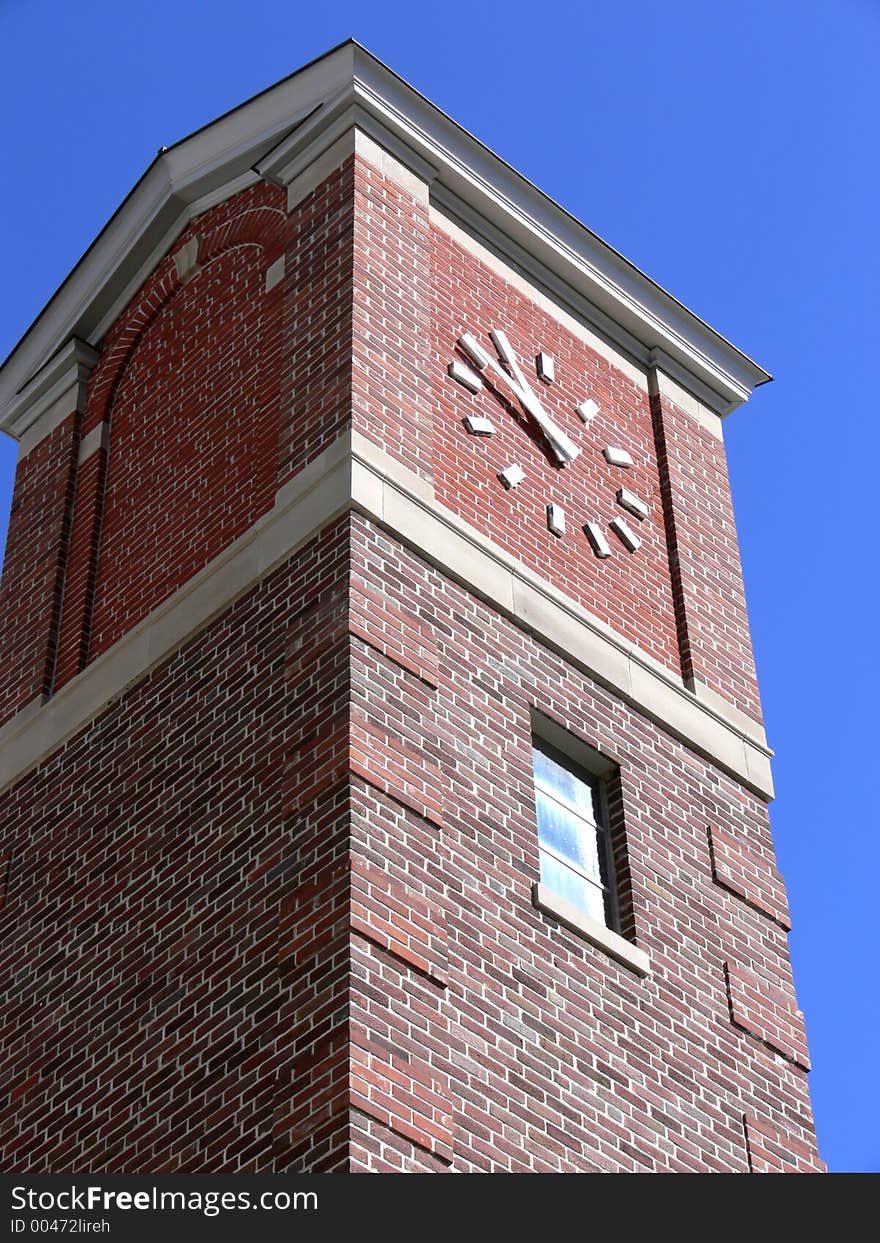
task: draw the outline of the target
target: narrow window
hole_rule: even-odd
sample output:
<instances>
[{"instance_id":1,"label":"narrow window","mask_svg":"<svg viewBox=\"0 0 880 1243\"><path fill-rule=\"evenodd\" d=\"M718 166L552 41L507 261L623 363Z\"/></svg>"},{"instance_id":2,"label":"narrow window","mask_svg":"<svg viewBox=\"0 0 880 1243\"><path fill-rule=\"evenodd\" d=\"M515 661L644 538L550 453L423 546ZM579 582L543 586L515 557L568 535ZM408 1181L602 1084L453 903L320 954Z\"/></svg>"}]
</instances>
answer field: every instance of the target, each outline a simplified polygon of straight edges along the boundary
<instances>
[{"instance_id":1,"label":"narrow window","mask_svg":"<svg viewBox=\"0 0 880 1243\"><path fill-rule=\"evenodd\" d=\"M583 770L566 756L538 737L532 746L540 862L540 881L542 886L592 919L611 929L617 929L618 917L613 882L606 793L603 779Z\"/></svg>"}]
</instances>

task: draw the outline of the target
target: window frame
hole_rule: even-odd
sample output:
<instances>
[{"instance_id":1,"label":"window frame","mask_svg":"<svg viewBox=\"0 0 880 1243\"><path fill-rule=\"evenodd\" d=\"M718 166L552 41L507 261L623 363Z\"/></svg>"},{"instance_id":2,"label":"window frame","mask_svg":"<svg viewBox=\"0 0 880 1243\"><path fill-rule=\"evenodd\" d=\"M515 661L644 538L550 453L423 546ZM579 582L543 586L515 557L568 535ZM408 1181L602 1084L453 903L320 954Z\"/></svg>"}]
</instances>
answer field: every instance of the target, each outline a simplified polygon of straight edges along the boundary
<instances>
[{"instance_id":1,"label":"window frame","mask_svg":"<svg viewBox=\"0 0 880 1243\"><path fill-rule=\"evenodd\" d=\"M532 734L532 758L533 784L536 796L536 822L538 834L539 864L542 853L548 853L563 866L601 892L607 928L618 933L620 929L619 904L615 880L614 855L611 834L607 782L604 778L580 764L537 733ZM537 793L539 789L547 797L595 833L597 861L600 875L599 883L582 867L541 840L540 824L537 818ZM596 823L592 824L554 793L540 785L534 763L535 749L568 772L590 790Z\"/></svg>"},{"instance_id":2,"label":"window frame","mask_svg":"<svg viewBox=\"0 0 880 1243\"><path fill-rule=\"evenodd\" d=\"M533 707L530 712L531 724L529 755L534 826L540 878L532 886L532 903L535 908L576 933L643 979L651 974L650 957L643 948L635 944L634 923L629 886L629 866L626 848L619 766L556 721ZM534 752L536 747L577 775L582 774L595 791L597 816L601 816L606 858L607 882L606 919L613 922L601 922L551 889L540 880L541 845L537 817L536 779ZM613 783L615 805L612 810L611 788ZM581 874L581 869L573 867L575 874ZM562 859L563 864L570 867L570 861Z\"/></svg>"}]
</instances>

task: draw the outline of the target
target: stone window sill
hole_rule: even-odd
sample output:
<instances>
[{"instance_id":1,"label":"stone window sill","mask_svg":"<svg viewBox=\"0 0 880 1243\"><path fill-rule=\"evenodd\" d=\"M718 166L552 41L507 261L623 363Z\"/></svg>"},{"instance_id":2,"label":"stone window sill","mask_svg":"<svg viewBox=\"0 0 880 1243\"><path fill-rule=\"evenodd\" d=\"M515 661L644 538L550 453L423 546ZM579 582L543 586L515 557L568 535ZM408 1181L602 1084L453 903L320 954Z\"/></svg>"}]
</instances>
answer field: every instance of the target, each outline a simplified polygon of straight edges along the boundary
<instances>
[{"instance_id":1,"label":"stone window sill","mask_svg":"<svg viewBox=\"0 0 880 1243\"><path fill-rule=\"evenodd\" d=\"M533 886L533 903L535 907L552 916L640 976L645 977L650 974L650 960L648 954L615 932L596 921L537 881Z\"/></svg>"}]
</instances>

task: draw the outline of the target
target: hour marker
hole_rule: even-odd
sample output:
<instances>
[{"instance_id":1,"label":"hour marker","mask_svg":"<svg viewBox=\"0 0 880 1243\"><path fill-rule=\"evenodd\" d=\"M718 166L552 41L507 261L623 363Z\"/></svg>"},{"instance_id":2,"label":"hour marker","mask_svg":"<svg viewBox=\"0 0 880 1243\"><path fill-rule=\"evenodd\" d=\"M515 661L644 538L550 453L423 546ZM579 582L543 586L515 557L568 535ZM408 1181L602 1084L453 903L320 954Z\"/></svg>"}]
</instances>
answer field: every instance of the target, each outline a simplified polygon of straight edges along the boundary
<instances>
[{"instance_id":1,"label":"hour marker","mask_svg":"<svg viewBox=\"0 0 880 1243\"><path fill-rule=\"evenodd\" d=\"M595 416L599 410L598 404L592 399L587 399L579 404L576 408L578 414L582 421L587 425Z\"/></svg>"},{"instance_id":2,"label":"hour marker","mask_svg":"<svg viewBox=\"0 0 880 1243\"><path fill-rule=\"evenodd\" d=\"M490 436L494 434L495 430L494 426L488 418L477 416L466 416L464 420L465 426L470 433L476 435Z\"/></svg>"},{"instance_id":3,"label":"hour marker","mask_svg":"<svg viewBox=\"0 0 880 1243\"><path fill-rule=\"evenodd\" d=\"M495 328L491 330L489 335L492 340L501 359L507 365L515 372L517 365L515 355L509 340L503 330Z\"/></svg>"},{"instance_id":4,"label":"hour marker","mask_svg":"<svg viewBox=\"0 0 880 1243\"><path fill-rule=\"evenodd\" d=\"M475 337L470 333L465 333L458 339L458 345L468 356L477 367L482 370L491 362L490 357L483 349Z\"/></svg>"},{"instance_id":5,"label":"hour marker","mask_svg":"<svg viewBox=\"0 0 880 1243\"><path fill-rule=\"evenodd\" d=\"M621 541L629 551L634 552L640 547L641 541L639 537L635 535L623 519L616 516L609 524L611 528L617 534Z\"/></svg>"},{"instance_id":6,"label":"hour marker","mask_svg":"<svg viewBox=\"0 0 880 1243\"><path fill-rule=\"evenodd\" d=\"M554 361L551 355L541 351L536 358L536 366L538 377L547 384L554 382L555 376Z\"/></svg>"},{"instance_id":7,"label":"hour marker","mask_svg":"<svg viewBox=\"0 0 880 1243\"><path fill-rule=\"evenodd\" d=\"M547 521L549 530L554 534L561 537L566 533L566 527L565 514L563 509L556 503L549 503L547 506Z\"/></svg>"},{"instance_id":8,"label":"hour marker","mask_svg":"<svg viewBox=\"0 0 880 1243\"><path fill-rule=\"evenodd\" d=\"M517 464L512 464L498 472L498 477L507 489L513 489L517 487L525 477L525 471Z\"/></svg>"},{"instance_id":9,"label":"hour marker","mask_svg":"<svg viewBox=\"0 0 880 1243\"><path fill-rule=\"evenodd\" d=\"M633 466L633 459L629 452L624 449L617 447L609 446L603 449L603 454L609 464L621 467L628 468Z\"/></svg>"},{"instance_id":10,"label":"hour marker","mask_svg":"<svg viewBox=\"0 0 880 1243\"><path fill-rule=\"evenodd\" d=\"M448 374L455 380L473 393L479 392L482 387L482 379L458 360L453 360L448 367Z\"/></svg>"},{"instance_id":11,"label":"hour marker","mask_svg":"<svg viewBox=\"0 0 880 1243\"><path fill-rule=\"evenodd\" d=\"M649 509L646 503L634 493L624 488L620 488L617 493L617 502L635 516L642 520L648 517L649 513Z\"/></svg>"},{"instance_id":12,"label":"hour marker","mask_svg":"<svg viewBox=\"0 0 880 1243\"><path fill-rule=\"evenodd\" d=\"M593 522L587 522L584 528L593 549L594 554L599 558L608 558L611 554L611 549L600 526Z\"/></svg>"}]
</instances>

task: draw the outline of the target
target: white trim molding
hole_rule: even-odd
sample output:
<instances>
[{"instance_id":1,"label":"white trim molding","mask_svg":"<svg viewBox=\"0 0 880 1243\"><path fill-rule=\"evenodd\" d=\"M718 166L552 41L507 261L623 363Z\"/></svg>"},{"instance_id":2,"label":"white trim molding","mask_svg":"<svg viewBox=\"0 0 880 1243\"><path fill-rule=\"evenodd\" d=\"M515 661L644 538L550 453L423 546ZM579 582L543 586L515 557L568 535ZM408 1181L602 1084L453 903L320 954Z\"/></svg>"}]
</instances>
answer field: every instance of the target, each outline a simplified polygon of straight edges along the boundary
<instances>
[{"instance_id":1,"label":"white trim molding","mask_svg":"<svg viewBox=\"0 0 880 1243\"><path fill-rule=\"evenodd\" d=\"M9 427L5 429L19 441L19 460L72 413L85 411L87 380L99 357L99 353L81 340L75 338L68 341L12 400L7 412Z\"/></svg>"},{"instance_id":2,"label":"white trim molding","mask_svg":"<svg viewBox=\"0 0 880 1243\"><path fill-rule=\"evenodd\" d=\"M533 905L571 929L643 978L650 974L650 959L647 953L620 935L591 917L541 883L535 881L532 892Z\"/></svg>"},{"instance_id":3,"label":"white trim molding","mask_svg":"<svg viewBox=\"0 0 880 1243\"><path fill-rule=\"evenodd\" d=\"M743 714L690 691L677 676L439 503L430 484L353 430L345 433L279 491L271 511L35 712L31 706L7 723L0 733L0 790L18 779L77 732L103 708L172 654L338 515L352 508L376 523L641 713L767 800L773 796L769 751L762 726Z\"/></svg>"},{"instance_id":4,"label":"white trim molding","mask_svg":"<svg viewBox=\"0 0 880 1243\"><path fill-rule=\"evenodd\" d=\"M110 426L107 421L102 421L82 438L79 446L78 465L82 466L93 454L100 450L107 452L109 448Z\"/></svg>"},{"instance_id":5,"label":"white trim molding","mask_svg":"<svg viewBox=\"0 0 880 1243\"><path fill-rule=\"evenodd\" d=\"M73 337L97 349L111 322L190 220L209 205L263 177L287 185L354 125L393 159L397 178L405 178L419 195L427 186L431 201L506 252L522 254L546 276L545 285L568 288L607 335L623 342L639 364L647 368L652 351L661 351L678 380L722 416L747 399L754 387L771 379L766 372L354 41L350 40L172 147L162 150L0 368L0 430L19 438L16 413L18 395Z\"/></svg>"}]
</instances>

